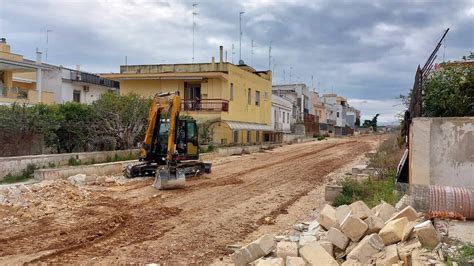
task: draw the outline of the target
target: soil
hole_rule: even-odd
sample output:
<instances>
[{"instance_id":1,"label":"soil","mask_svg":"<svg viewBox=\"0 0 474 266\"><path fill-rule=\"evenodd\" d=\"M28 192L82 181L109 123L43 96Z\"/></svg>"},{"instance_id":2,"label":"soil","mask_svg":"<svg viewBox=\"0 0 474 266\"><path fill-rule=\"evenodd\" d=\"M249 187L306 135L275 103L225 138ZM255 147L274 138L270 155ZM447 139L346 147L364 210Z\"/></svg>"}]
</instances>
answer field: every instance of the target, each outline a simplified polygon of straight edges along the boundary
<instances>
[{"instance_id":1,"label":"soil","mask_svg":"<svg viewBox=\"0 0 474 266\"><path fill-rule=\"evenodd\" d=\"M0 265L27 263L82 264L152 263L179 264L208 264L231 253L225 246L239 242L244 242L258 234L266 232L277 232L288 228L288 224L299 221L304 212L298 210L316 210L323 202L323 185L334 180L335 173L343 175L340 170L361 160L363 154L375 148L384 136L380 135L370 135L289 145L259 153L214 159L212 173L188 179L185 189L161 191L152 188L153 179L138 180L110 186L93 185L85 186L75 186L66 181L43 182L29 186L16 201L0 206Z\"/></svg>"}]
</instances>

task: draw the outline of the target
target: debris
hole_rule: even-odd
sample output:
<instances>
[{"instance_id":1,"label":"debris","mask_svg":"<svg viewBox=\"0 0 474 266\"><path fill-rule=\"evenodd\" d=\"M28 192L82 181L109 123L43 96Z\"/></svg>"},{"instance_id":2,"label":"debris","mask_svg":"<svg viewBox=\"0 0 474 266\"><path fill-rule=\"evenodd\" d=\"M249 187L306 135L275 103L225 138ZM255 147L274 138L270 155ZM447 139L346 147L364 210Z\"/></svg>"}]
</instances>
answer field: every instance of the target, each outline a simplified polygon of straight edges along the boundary
<instances>
[{"instance_id":1,"label":"debris","mask_svg":"<svg viewBox=\"0 0 474 266\"><path fill-rule=\"evenodd\" d=\"M357 217L350 214L342 221L341 226L341 231L348 237L353 241L358 241L364 234L367 231L368 227L366 223L364 221Z\"/></svg>"},{"instance_id":2,"label":"debris","mask_svg":"<svg viewBox=\"0 0 474 266\"><path fill-rule=\"evenodd\" d=\"M376 261L376 265L379 266L390 266L398 263L399 259L398 253L397 246L396 244L393 244L386 247L385 248L384 252L382 257L377 259Z\"/></svg>"},{"instance_id":3,"label":"debris","mask_svg":"<svg viewBox=\"0 0 474 266\"><path fill-rule=\"evenodd\" d=\"M280 241L282 242L277 243L276 248L276 256L284 259L288 256L298 257L298 244L294 243L296 242L284 241Z\"/></svg>"},{"instance_id":4,"label":"debris","mask_svg":"<svg viewBox=\"0 0 474 266\"><path fill-rule=\"evenodd\" d=\"M367 234L377 233L383 228L384 224L384 221L380 218L375 216L371 216L367 218L363 221L367 224L368 228L368 230L364 233Z\"/></svg>"},{"instance_id":5,"label":"debris","mask_svg":"<svg viewBox=\"0 0 474 266\"><path fill-rule=\"evenodd\" d=\"M410 223L409 221L405 227L402 238L401 242L402 241L406 241L414 237L414 234L412 234L414 226L418 223L414 221L410 221Z\"/></svg>"},{"instance_id":6,"label":"debris","mask_svg":"<svg viewBox=\"0 0 474 266\"><path fill-rule=\"evenodd\" d=\"M302 246L306 245L308 243L317 241L317 238L315 236L309 235L301 235L299 238L299 245Z\"/></svg>"},{"instance_id":7,"label":"debris","mask_svg":"<svg viewBox=\"0 0 474 266\"><path fill-rule=\"evenodd\" d=\"M326 204L324 208L322 210L317 220L325 229L328 229L336 225L337 224L336 215L335 217L336 210L331 206L327 204Z\"/></svg>"},{"instance_id":8,"label":"debris","mask_svg":"<svg viewBox=\"0 0 474 266\"><path fill-rule=\"evenodd\" d=\"M304 266L306 265L305 260L300 257L293 257L289 256L285 258L287 259L286 260L285 265L288 266Z\"/></svg>"},{"instance_id":9,"label":"debris","mask_svg":"<svg viewBox=\"0 0 474 266\"><path fill-rule=\"evenodd\" d=\"M338 229L333 227L334 228L330 228L327 234L326 239L336 246L337 247L342 250L345 250L347 246L349 243L349 238L343 233Z\"/></svg>"},{"instance_id":10,"label":"debris","mask_svg":"<svg viewBox=\"0 0 474 266\"><path fill-rule=\"evenodd\" d=\"M362 201L357 201L349 205L351 209L352 210L351 215L358 217L356 218L364 219L370 216L374 215L371 210L372 209L368 208L366 204Z\"/></svg>"},{"instance_id":11,"label":"debris","mask_svg":"<svg viewBox=\"0 0 474 266\"><path fill-rule=\"evenodd\" d=\"M335 214L337 223L340 225L346 216L350 214L351 210L351 208L347 205L341 205L336 208L336 212Z\"/></svg>"},{"instance_id":12,"label":"debris","mask_svg":"<svg viewBox=\"0 0 474 266\"><path fill-rule=\"evenodd\" d=\"M293 225L293 229L301 232L305 230L306 226L301 223Z\"/></svg>"},{"instance_id":13,"label":"debris","mask_svg":"<svg viewBox=\"0 0 474 266\"><path fill-rule=\"evenodd\" d=\"M365 236L357 245L347 256L348 259L352 259L362 263L369 263L370 259L376 254L384 249L384 244L380 236L374 233L370 235Z\"/></svg>"},{"instance_id":14,"label":"debris","mask_svg":"<svg viewBox=\"0 0 474 266\"><path fill-rule=\"evenodd\" d=\"M70 183L74 185L85 185L86 183L86 175L84 174L76 174L78 175L71 176L67 178Z\"/></svg>"},{"instance_id":15,"label":"debris","mask_svg":"<svg viewBox=\"0 0 474 266\"><path fill-rule=\"evenodd\" d=\"M431 249L436 247L440 242L440 238L437 232L432 224L430 220L428 220L424 222L414 226L414 231L417 236L423 247L431 248Z\"/></svg>"},{"instance_id":16,"label":"debris","mask_svg":"<svg viewBox=\"0 0 474 266\"><path fill-rule=\"evenodd\" d=\"M331 242L326 240L320 240L318 243L332 256L334 255L334 251L333 246Z\"/></svg>"},{"instance_id":17,"label":"debris","mask_svg":"<svg viewBox=\"0 0 474 266\"><path fill-rule=\"evenodd\" d=\"M382 239L384 244L388 245L401 241L402 238L404 233L404 230L409 220L405 217L403 217L398 219L392 220L386 223L384 227L380 230L379 234Z\"/></svg>"},{"instance_id":18,"label":"debris","mask_svg":"<svg viewBox=\"0 0 474 266\"><path fill-rule=\"evenodd\" d=\"M302 258L310 265L339 265L335 259L317 242L311 242L299 249L299 252Z\"/></svg>"},{"instance_id":19,"label":"debris","mask_svg":"<svg viewBox=\"0 0 474 266\"><path fill-rule=\"evenodd\" d=\"M284 266L284 259L282 258L262 258L251 264L251 265L260 266Z\"/></svg>"},{"instance_id":20,"label":"debris","mask_svg":"<svg viewBox=\"0 0 474 266\"><path fill-rule=\"evenodd\" d=\"M389 220L390 218L396 211L395 207L383 201L382 202L377 209L375 213L374 211L375 216L380 218L385 222Z\"/></svg>"},{"instance_id":21,"label":"debris","mask_svg":"<svg viewBox=\"0 0 474 266\"><path fill-rule=\"evenodd\" d=\"M255 241L236 251L232 254L232 258L235 265L245 265L262 257L268 254L272 251L275 246L275 243L272 236L267 234L261 237Z\"/></svg>"},{"instance_id":22,"label":"debris","mask_svg":"<svg viewBox=\"0 0 474 266\"><path fill-rule=\"evenodd\" d=\"M317 220L313 220L315 221L310 222L308 226L308 230L307 228L308 231L313 231L317 229L320 225L318 221Z\"/></svg>"},{"instance_id":23,"label":"debris","mask_svg":"<svg viewBox=\"0 0 474 266\"><path fill-rule=\"evenodd\" d=\"M422 246L417 237L406 242L401 242L397 247L398 252L399 256L402 261L407 261L409 257L413 250L418 249L416 248L421 248Z\"/></svg>"},{"instance_id":24,"label":"debris","mask_svg":"<svg viewBox=\"0 0 474 266\"><path fill-rule=\"evenodd\" d=\"M392 216L387 222L392 221L398 219L402 217L406 217L408 220L409 221L414 221L418 219L419 217L418 213L416 211L413 207L409 206L408 206L404 208L404 209L397 213Z\"/></svg>"}]
</instances>

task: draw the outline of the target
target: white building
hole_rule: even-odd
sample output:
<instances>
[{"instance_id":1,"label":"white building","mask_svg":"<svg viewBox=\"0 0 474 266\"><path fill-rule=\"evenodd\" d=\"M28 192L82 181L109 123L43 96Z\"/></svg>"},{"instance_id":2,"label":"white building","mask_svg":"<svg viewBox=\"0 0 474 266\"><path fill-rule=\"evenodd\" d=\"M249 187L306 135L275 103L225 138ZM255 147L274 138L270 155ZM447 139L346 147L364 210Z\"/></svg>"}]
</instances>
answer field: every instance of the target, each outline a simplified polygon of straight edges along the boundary
<instances>
[{"instance_id":1,"label":"white building","mask_svg":"<svg viewBox=\"0 0 474 266\"><path fill-rule=\"evenodd\" d=\"M298 121L304 121L304 114L308 114L315 115L311 98L312 96L308 88L305 84L288 84L286 85L273 85L272 88L273 94L280 96L284 96L292 101L292 104L295 106L292 113L294 119Z\"/></svg>"},{"instance_id":2,"label":"white building","mask_svg":"<svg viewBox=\"0 0 474 266\"><path fill-rule=\"evenodd\" d=\"M273 127L276 132L291 133L292 116L293 106L292 101L285 97L281 97L273 94L272 97L272 117L271 115Z\"/></svg>"}]
</instances>

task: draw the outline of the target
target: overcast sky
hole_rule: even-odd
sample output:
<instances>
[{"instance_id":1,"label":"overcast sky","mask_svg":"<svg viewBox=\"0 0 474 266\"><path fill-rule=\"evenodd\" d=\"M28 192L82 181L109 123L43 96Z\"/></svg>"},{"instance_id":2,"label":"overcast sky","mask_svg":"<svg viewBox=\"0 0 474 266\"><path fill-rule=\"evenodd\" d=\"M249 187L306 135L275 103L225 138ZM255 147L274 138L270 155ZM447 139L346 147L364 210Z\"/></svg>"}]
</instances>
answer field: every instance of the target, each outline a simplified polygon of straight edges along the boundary
<instances>
[{"instance_id":1,"label":"overcast sky","mask_svg":"<svg viewBox=\"0 0 474 266\"><path fill-rule=\"evenodd\" d=\"M218 57L218 46L223 45L228 55L228 61L238 62L239 52L239 12L244 11L242 18L243 37L242 42L242 59L259 70L268 70L268 51L272 40L272 67L275 84L294 82L312 84L320 93L334 92L348 98L350 104L361 109L365 119L371 118L377 112L381 114L379 121L388 122L397 120L395 116L402 108L396 96L405 94L412 85L417 64L423 64L446 28L451 28L437 59L457 60L474 48L474 0L449 0L429 1L411 0L399 1L356 0L260 1L253 0L237 1L205 1L195 0L196 5L195 62L209 62L212 56ZM82 70L93 72L118 72L127 55L129 64L189 63L192 59L192 1L132 0L0 0L0 36L6 37L14 52L31 59L35 58L35 48L46 50L46 32L49 28L48 63L73 67L79 64ZM251 57L251 43L254 39L254 55ZM232 43L236 47L232 55Z\"/></svg>"}]
</instances>

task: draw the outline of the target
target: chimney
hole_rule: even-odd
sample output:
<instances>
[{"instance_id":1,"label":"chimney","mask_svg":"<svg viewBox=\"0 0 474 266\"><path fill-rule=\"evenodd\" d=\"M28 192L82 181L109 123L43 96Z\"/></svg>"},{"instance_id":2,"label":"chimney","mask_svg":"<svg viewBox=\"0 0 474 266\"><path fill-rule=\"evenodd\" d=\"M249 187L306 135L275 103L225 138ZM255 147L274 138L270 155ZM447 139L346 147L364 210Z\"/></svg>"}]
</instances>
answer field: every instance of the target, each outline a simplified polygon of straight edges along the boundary
<instances>
[{"instance_id":1,"label":"chimney","mask_svg":"<svg viewBox=\"0 0 474 266\"><path fill-rule=\"evenodd\" d=\"M223 46L221 46L219 47L220 51L220 57L219 66L219 70L221 70L222 72L223 68Z\"/></svg>"},{"instance_id":2,"label":"chimney","mask_svg":"<svg viewBox=\"0 0 474 266\"><path fill-rule=\"evenodd\" d=\"M212 60L211 67L214 72L215 69L215 57L212 57Z\"/></svg>"}]
</instances>

